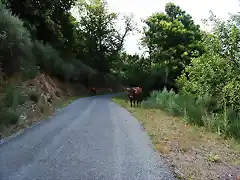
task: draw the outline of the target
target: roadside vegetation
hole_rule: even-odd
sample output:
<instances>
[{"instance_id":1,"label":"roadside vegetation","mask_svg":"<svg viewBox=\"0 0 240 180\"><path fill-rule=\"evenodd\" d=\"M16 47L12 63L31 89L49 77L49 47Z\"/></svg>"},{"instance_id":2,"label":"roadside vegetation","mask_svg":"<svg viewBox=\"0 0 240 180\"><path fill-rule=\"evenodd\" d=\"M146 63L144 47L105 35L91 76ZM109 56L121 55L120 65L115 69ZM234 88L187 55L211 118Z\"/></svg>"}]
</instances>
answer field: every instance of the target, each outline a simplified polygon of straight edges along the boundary
<instances>
[{"instance_id":1,"label":"roadside vegetation","mask_svg":"<svg viewBox=\"0 0 240 180\"><path fill-rule=\"evenodd\" d=\"M209 17L204 23L212 29L209 33L200 29L189 14L174 3L166 3L165 12L154 13L144 20L145 25L142 30L141 47L146 49L146 54L129 55L123 48L126 37L137 30L133 16L110 11L105 0L84 1L70 0L38 0L0 0L0 128L2 135L8 135L37 121L49 112L53 112L56 107L74 97L89 96L87 87L112 88L115 92L122 90L122 84L130 86L141 86L146 98L141 108L131 109L141 120L152 138L158 150L169 157L178 170L182 168L180 175L187 178L204 179L211 176L216 179L219 174L213 174L214 168L221 167L239 168L238 143L240 136L240 98L239 93L240 79L240 13L231 15L228 21L224 22L219 19L211 12ZM189 160L188 153L192 152L191 156L202 158L202 171L191 163L199 162L195 159ZM180 141L183 147L175 151L170 144ZM117 22L123 19L124 27L118 29ZM122 104L126 104L125 100L116 100ZM207 167L213 167L212 171L206 171ZM229 174L236 179L236 175ZM201 145L205 147L202 152ZM201 157L196 155L200 153Z\"/></svg>"},{"instance_id":2,"label":"roadside vegetation","mask_svg":"<svg viewBox=\"0 0 240 180\"><path fill-rule=\"evenodd\" d=\"M131 108L126 95L115 97L114 96L113 101L119 104L130 112L139 120L151 139L155 149L158 152L166 159L173 168L176 174L179 179L189 179L200 180L211 179L216 180L221 179L238 180L240 175L239 167L240 165L240 144L234 138L223 138L216 133L208 130L207 127L190 124L185 117L175 116L161 106L149 101L143 103L143 107Z\"/></svg>"},{"instance_id":3,"label":"roadside vegetation","mask_svg":"<svg viewBox=\"0 0 240 180\"><path fill-rule=\"evenodd\" d=\"M240 138L240 121L239 117L240 103L239 95L240 79L240 65L239 61L240 55L240 48L239 44L240 40L240 14L231 15L227 22L221 22L211 11L209 19L205 19L205 24L211 27L211 32L202 31L199 26L195 24L190 15L185 12L178 6L172 3L167 3L165 9L165 13L154 13L144 21L145 25L143 30L142 43L149 53L148 57L131 56L123 53L118 74L123 81L130 85L143 87L144 91L150 93L142 107L157 107L165 110L173 115L182 116L189 123L200 126L205 126L209 131L216 132L219 136L234 138L237 140Z\"/></svg>"},{"instance_id":4,"label":"roadside vegetation","mask_svg":"<svg viewBox=\"0 0 240 180\"><path fill-rule=\"evenodd\" d=\"M189 14L173 3L167 3L165 9L165 13L155 13L146 19L141 42L148 52L149 56L141 57L137 54L133 56L129 55L123 53L118 74L126 84L134 86L141 86L148 95L142 104L142 108L130 109L125 96L124 99L114 97L114 101L121 104L135 114L141 121L149 134L152 138L157 150L166 156L176 168L176 172L178 172L180 177L188 179L235 179L240 178L239 149L240 129L239 108L240 62L239 64L240 53L240 14L231 15L228 21L224 22L219 19L211 12L209 18L204 21L206 25L211 28L211 32L206 32L200 29L194 22Z\"/></svg>"},{"instance_id":5,"label":"roadside vegetation","mask_svg":"<svg viewBox=\"0 0 240 180\"><path fill-rule=\"evenodd\" d=\"M55 109L55 105L61 104L72 97L89 95L87 87L108 88L112 88L113 91L119 91L121 85L111 71L114 63L118 58L119 53L122 49L125 38L134 30L134 22L132 16L124 14L118 14L109 10L107 4L101 0L93 1L61 0L53 1L49 0L45 1L25 0L21 1L13 0L0 0L0 99L0 135L4 136L15 132L15 129L23 128L35 122L49 111L51 112ZM116 24L119 19L123 19L125 25L120 32ZM101 90L100 94L109 92ZM70 12L74 10L74 14Z\"/></svg>"}]
</instances>

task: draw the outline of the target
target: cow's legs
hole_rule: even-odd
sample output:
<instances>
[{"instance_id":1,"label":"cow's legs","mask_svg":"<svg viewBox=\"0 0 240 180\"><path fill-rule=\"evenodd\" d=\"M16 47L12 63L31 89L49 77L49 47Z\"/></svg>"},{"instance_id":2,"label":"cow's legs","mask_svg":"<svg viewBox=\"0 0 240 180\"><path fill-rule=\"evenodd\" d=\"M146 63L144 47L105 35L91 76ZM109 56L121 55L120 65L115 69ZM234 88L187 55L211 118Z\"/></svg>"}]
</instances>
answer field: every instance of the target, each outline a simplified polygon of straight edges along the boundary
<instances>
[{"instance_id":1,"label":"cow's legs","mask_svg":"<svg viewBox=\"0 0 240 180\"><path fill-rule=\"evenodd\" d=\"M138 108L138 97L136 97L136 102Z\"/></svg>"},{"instance_id":2,"label":"cow's legs","mask_svg":"<svg viewBox=\"0 0 240 180\"><path fill-rule=\"evenodd\" d=\"M142 105L141 104L141 100L139 98L137 101L138 106Z\"/></svg>"}]
</instances>

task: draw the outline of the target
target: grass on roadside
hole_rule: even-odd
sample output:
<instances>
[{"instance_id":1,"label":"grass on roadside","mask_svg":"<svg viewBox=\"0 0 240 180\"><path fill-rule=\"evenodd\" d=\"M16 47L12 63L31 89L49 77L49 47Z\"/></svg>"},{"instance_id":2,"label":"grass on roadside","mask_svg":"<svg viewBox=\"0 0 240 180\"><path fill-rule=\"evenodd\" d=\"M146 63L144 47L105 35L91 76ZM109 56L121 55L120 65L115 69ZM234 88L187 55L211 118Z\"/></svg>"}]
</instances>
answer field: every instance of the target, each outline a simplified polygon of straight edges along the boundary
<instances>
[{"instance_id":1,"label":"grass on roadside","mask_svg":"<svg viewBox=\"0 0 240 180\"><path fill-rule=\"evenodd\" d=\"M156 150L169 159L180 179L200 179L198 180L224 178L230 174L233 178L239 176L240 170L239 172L240 162L240 145L233 139L224 139L215 133L208 132L205 128L187 124L183 119L172 116L159 109L130 108L126 95L124 96L113 97L113 101L124 107L134 115L141 123L151 138Z\"/></svg>"},{"instance_id":2,"label":"grass on roadside","mask_svg":"<svg viewBox=\"0 0 240 180\"><path fill-rule=\"evenodd\" d=\"M87 95L81 95L83 96L66 97L57 101L53 102L51 106L48 105L50 104L43 103L31 104L35 107L34 108L28 116L25 116L24 120L19 120L21 113L17 111L12 111L11 109L6 113L1 112L0 115L6 119L6 118L10 121L14 122L15 126L0 127L0 138L6 137L19 131L24 131L25 128L29 128L30 127L34 124L38 123L42 120L47 120L51 116L59 109L63 108L67 106L75 100L80 98L87 97ZM17 116L14 114L18 112ZM37 109L39 109L39 113L38 111Z\"/></svg>"}]
</instances>

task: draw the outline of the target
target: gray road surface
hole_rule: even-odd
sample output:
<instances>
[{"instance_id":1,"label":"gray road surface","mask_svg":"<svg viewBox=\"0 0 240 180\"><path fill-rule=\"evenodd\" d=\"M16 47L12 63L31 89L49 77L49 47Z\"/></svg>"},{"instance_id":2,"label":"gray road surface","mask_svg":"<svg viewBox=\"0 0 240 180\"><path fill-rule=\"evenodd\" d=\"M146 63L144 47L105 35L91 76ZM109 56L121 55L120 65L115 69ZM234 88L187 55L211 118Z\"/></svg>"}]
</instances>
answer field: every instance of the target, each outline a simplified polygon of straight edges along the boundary
<instances>
[{"instance_id":1,"label":"gray road surface","mask_svg":"<svg viewBox=\"0 0 240 180\"><path fill-rule=\"evenodd\" d=\"M109 96L102 96L79 99L75 101L67 107L62 110L49 120L43 121L39 124L19 135L4 142L0 145L0 180L155 180L153 179L170 180L175 179L163 160L152 148L151 142L139 123L130 113L116 104L111 102Z\"/></svg>"}]
</instances>

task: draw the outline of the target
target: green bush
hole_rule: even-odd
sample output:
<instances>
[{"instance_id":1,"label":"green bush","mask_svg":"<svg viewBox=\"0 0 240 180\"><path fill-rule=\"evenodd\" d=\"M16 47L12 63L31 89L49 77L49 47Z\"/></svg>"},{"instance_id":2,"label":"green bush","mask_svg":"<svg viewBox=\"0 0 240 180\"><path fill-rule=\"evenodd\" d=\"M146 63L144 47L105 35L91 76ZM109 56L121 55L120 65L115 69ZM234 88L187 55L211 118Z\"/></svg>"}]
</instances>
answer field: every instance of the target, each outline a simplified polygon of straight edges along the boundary
<instances>
[{"instance_id":1,"label":"green bush","mask_svg":"<svg viewBox=\"0 0 240 180\"><path fill-rule=\"evenodd\" d=\"M0 3L0 55L1 53L0 61L2 72L3 72L7 75L11 75L15 72L21 71L25 73L27 76L33 70L35 66L34 57L31 51L32 47L32 42L30 37L30 33L24 28L23 23L18 17L12 15L12 13L3 6L1 2Z\"/></svg>"},{"instance_id":2,"label":"green bush","mask_svg":"<svg viewBox=\"0 0 240 180\"><path fill-rule=\"evenodd\" d=\"M156 101L157 100L150 99L150 98L142 102L142 107L146 109L149 109L162 108L161 105L157 104Z\"/></svg>"},{"instance_id":3,"label":"green bush","mask_svg":"<svg viewBox=\"0 0 240 180\"><path fill-rule=\"evenodd\" d=\"M3 99L3 103L5 107L10 107L14 105L15 103L16 105L16 97L15 99L16 95L16 88L13 86L9 86L5 89Z\"/></svg>"},{"instance_id":4,"label":"green bush","mask_svg":"<svg viewBox=\"0 0 240 180\"><path fill-rule=\"evenodd\" d=\"M224 107L224 99L226 99L226 106L230 108L230 107L236 110L240 110L240 97L238 92L240 86L239 71L226 59L218 55L204 55L200 57L193 60L190 66L188 66L182 76L177 80L180 88L185 93L196 94L197 99L204 99L209 110L217 111L221 111Z\"/></svg>"},{"instance_id":5,"label":"green bush","mask_svg":"<svg viewBox=\"0 0 240 180\"><path fill-rule=\"evenodd\" d=\"M38 41L34 41L32 51L35 56L37 65L40 66L41 69L46 71L49 72L53 72L54 74L55 69L59 68L63 62L63 61L60 56L60 55L57 50L54 49L51 45L47 44L44 45L42 42Z\"/></svg>"},{"instance_id":6,"label":"green bush","mask_svg":"<svg viewBox=\"0 0 240 180\"><path fill-rule=\"evenodd\" d=\"M28 100L28 96L23 94L24 93L21 93L18 98L18 104L21 105L22 105Z\"/></svg>"},{"instance_id":7,"label":"green bush","mask_svg":"<svg viewBox=\"0 0 240 180\"><path fill-rule=\"evenodd\" d=\"M183 116L185 120L189 123L194 124L201 126L206 126L209 131L218 132L219 135L223 135L230 136L236 138L240 137L240 118L239 113L231 109L226 106L221 112L215 113L208 111L206 107L207 101L206 103L204 99L200 100L194 96L189 94L177 94L171 90L170 92L165 89L162 91L156 91L152 92L150 97L142 103L144 108L159 108L165 110L173 115L178 115Z\"/></svg>"},{"instance_id":8,"label":"green bush","mask_svg":"<svg viewBox=\"0 0 240 180\"><path fill-rule=\"evenodd\" d=\"M27 97L24 93L23 95L23 89L19 87L17 87L13 85L8 85L4 90L4 94L1 100L2 104L2 107L15 108L19 105L20 105L24 104L27 99Z\"/></svg>"},{"instance_id":9,"label":"green bush","mask_svg":"<svg viewBox=\"0 0 240 180\"><path fill-rule=\"evenodd\" d=\"M34 90L30 91L29 90L28 95L30 100L34 102L38 102L38 101L40 97L40 96L39 92L38 92Z\"/></svg>"},{"instance_id":10,"label":"green bush","mask_svg":"<svg viewBox=\"0 0 240 180\"><path fill-rule=\"evenodd\" d=\"M3 69L1 67L2 64L0 59L0 84L1 86L4 82L4 76Z\"/></svg>"},{"instance_id":11,"label":"green bush","mask_svg":"<svg viewBox=\"0 0 240 180\"><path fill-rule=\"evenodd\" d=\"M83 64L80 60L74 59L72 59L65 61L62 59L58 51L54 49L51 45L45 44L45 46L42 42L38 41L34 41L32 51L36 58L37 65L43 70L55 75L62 77L66 80L71 80L76 81L84 79L81 77L86 76L87 76L93 72L93 70L87 66Z\"/></svg>"},{"instance_id":12,"label":"green bush","mask_svg":"<svg viewBox=\"0 0 240 180\"><path fill-rule=\"evenodd\" d=\"M19 120L21 114L19 113L20 112L14 111L11 109L6 109L0 112L1 121L0 119L0 124L8 125L9 124L17 124Z\"/></svg>"},{"instance_id":13,"label":"green bush","mask_svg":"<svg viewBox=\"0 0 240 180\"><path fill-rule=\"evenodd\" d=\"M67 80L73 80L77 81L82 79L92 73L92 69L82 63L81 61L74 58L67 59L63 59L61 54L49 44L45 44L41 41L37 40L32 41L31 36L28 30L23 26L24 24L22 20L12 14L10 10L6 9L4 5L0 2L0 17L1 15L0 24L0 84L2 83L3 75L10 76L16 72L21 71L25 78L33 78L39 74L39 67L43 71L48 73L52 75L56 75L62 77Z\"/></svg>"}]
</instances>

